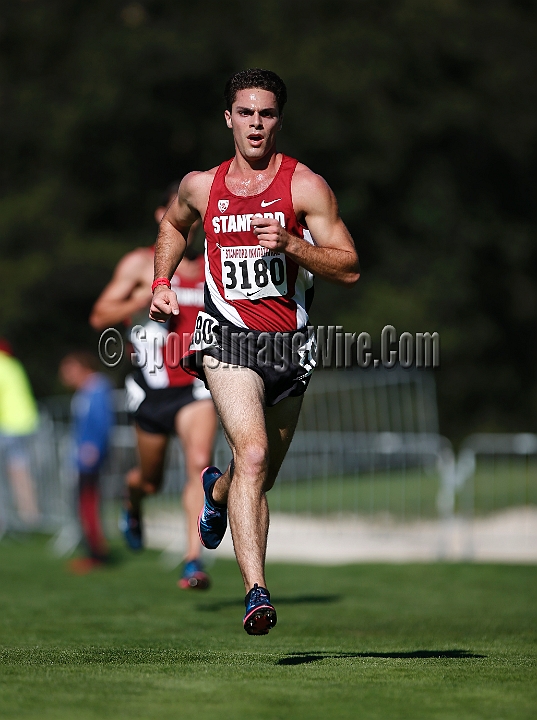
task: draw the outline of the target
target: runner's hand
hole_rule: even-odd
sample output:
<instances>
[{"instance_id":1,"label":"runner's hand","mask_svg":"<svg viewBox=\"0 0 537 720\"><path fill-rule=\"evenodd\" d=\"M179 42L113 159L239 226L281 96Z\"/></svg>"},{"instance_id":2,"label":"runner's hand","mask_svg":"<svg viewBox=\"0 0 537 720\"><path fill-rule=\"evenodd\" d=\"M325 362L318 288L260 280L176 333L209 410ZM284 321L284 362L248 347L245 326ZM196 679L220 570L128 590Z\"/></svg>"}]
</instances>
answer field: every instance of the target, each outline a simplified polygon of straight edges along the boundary
<instances>
[{"instance_id":1,"label":"runner's hand","mask_svg":"<svg viewBox=\"0 0 537 720\"><path fill-rule=\"evenodd\" d=\"M179 315L179 309L176 293L172 289L168 289L165 285L156 286L152 301L149 316L152 320L163 323L167 321L171 315Z\"/></svg>"},{"instance_id":2,"label":"runner's hand","mask_svg":"<svg viewBox=\"0 0 537 720\"><path fill-rule=\"evenodd\" d=\"M284 252L288 244L291 237L289 233L283 228L279 221L271 218L257 217L253 216L251 222L254 234L258 240L260 245L269 249Z\"/></svg>"}]
</instances>

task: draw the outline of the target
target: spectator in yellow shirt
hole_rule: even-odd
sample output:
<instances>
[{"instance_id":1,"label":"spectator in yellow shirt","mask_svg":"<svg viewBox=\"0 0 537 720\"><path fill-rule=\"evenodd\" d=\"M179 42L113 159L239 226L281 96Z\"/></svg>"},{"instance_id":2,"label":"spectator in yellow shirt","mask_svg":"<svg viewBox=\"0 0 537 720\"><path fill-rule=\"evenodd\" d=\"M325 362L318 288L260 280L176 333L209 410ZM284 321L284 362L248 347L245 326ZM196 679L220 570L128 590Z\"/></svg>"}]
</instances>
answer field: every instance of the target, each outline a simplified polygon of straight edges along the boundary
<instances>
[{"instance_id":1,"label":"spectator in yellow shirt","mask_svg":"<svg viewBox=\"0 0 537 720\"><path fill-rule=\"evenodd\" d=\"M14 500L20 518L26 525L33 525L37 523L39 516L35 487L30 471L29 454L29 441L38 424L38 411L26 373L21 363L13 357L9 343L5 339L0 339L0 459L6 470Z\"/></svg>"}]
</instances>

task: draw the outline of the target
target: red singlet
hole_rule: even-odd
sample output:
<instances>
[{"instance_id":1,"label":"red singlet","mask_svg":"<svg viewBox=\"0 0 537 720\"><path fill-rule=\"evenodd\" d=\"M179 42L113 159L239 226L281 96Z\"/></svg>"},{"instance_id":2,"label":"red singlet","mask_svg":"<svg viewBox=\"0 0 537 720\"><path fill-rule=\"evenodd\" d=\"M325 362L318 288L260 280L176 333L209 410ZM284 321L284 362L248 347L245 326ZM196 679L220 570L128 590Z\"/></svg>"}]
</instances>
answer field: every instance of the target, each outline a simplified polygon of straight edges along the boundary
<instances>
[{"instance_id":1,"label":"red singlet","mask_svg":"<svg viewBox=\"0 0 537 720\"><path fill-rule=\"evenodd\" d=\"M291 182L297 163L295 159L283 155L280 166L270 185L261 193L251 196L236 196L226 187L225 179L233 158L220 165L213 180L204 221L206 240L205 272L208 295L205 308L208 313L237 327L272 332L297 330L307 324L309 307L313 293L313 275L282 253L274 252L259 245L250 225L253 215L275 218L290 234L301 237L313 243L310 233L297 219L292 203Z\"/></svg>"},{"instance_id":2,"label":"red singlet","mask_svg":"<svg viewBox=\"0 0 537 720\"><path fill-rule=\"evenodd\" d=\"M183 370L180 364L180 359L188 350L198 312L204 309L204 266L203 257L201 256L194 261L197 265L197 274L192 278L180 277L177 271L172 278L171 287L176 292L180 311L179 316L172 316L168 322L163 324L149 320L142 325L135 325L131 332L131 341L141 361L141 370L148 385L153 389L171 387L186 386L194 383L194 377Z\"/></svg>"}]
</instances>

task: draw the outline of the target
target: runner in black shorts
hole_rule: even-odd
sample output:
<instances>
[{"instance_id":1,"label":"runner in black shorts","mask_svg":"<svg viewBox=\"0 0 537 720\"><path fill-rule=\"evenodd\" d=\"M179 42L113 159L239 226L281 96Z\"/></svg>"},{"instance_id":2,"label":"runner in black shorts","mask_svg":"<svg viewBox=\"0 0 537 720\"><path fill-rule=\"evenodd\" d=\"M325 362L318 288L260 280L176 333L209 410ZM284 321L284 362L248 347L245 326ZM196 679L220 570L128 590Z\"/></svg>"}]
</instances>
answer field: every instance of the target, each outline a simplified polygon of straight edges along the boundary
<instances>
[{"instance_id":1,"label":"runner in black shorts","mask_svg":"<svg viewBox=\"0 0 537 720\"><path fill-rule=\"evenodd\" d=\"M176 415L185 407L194 402L208 397L199 381L183 386L154 389L148 385L141 371L137 369L127 380L127 392L131 392L131 402L136 401L132 397L132 386L133 382L144 391L145 395L144 399L132 414L133 419L138 427L146 433L166 435L174 435Z\"/></svg>"},{"instance_id":2,"label":"runner in black shorts","mask_svg":"<svg viewBox=\"0 0 537 720\"><path fill-rule=\"evenodd\" d=\"M213 311L213 315L204 314L199 316L206 318L206 334L210 324L210 338L201 344L204 348L195 350L196 338L182 361L183 368L201 378L207 386L203 357L214 358L215 364L224 363L232 366L249 368L258 374L263 381L265 406L271 407L287 397L298 397L304 394L308 386L315 363L316 340L312 326L300 330L277 333L242 329L230 324L223 318L215 319L217 313Z\"/></svg>"},{"instance_id":3,"label":"runner in black shorts","mask_svg":"<svg viewBox=\"0 0 537 720\"><path fill-rule=\"evenodd\" d=\"M176 433L181 441L185 457L187 479L183 492L183 505L187 522L187 543L185 562L179 584L183 588L205 589L210 582L200 560L201 546L197 529L197 519L203 503L203 491L199 482L199 473L210 464L217 422L213 403L202 382L196 381L179 366L178 361L188 345L198 311L203 307L204 266L202 257L190 245L187 258L173 278L173 286L179 301L180 312L165 327L147 319L147 310L150 303L154 248L139 248L128 254L120 261L112 279L95 304L90 321L97 331L124 321L132 325L131 338L142 365L126 378L127 406L135 420L138 451L140 464L129 472L126 479L128 496L121 523L121 529L130 548L136 550L143 548L142 501L145 496L159 491L163 480L166 449L171 436ZM160 222L168 204L175 198L178 184L171 185L162 204L155 212L156 221ZM171 361L167 353L170 340L178 340L175 352L177 363ZM166 339L166 345L163 349L159 340ZM192 232L188 243L194 242Z\"/></svg>"}]
</instances>

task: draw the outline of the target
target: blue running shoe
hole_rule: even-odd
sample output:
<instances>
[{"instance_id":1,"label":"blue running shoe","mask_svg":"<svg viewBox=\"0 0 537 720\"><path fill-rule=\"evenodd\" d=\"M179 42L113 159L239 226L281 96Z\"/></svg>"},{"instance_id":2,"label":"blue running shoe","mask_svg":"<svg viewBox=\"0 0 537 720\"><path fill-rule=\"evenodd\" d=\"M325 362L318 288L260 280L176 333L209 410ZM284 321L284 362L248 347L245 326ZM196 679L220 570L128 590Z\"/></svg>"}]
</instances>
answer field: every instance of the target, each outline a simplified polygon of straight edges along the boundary
<instances>
[{"instance_id":1,"label":"blue running shoe","mask_svg":"<svg viewBox=\"0 0 537 720\"><path fill-rule=\"evenodd\" d=\"M276 611L270 601L270 593L264 588L260 587L256 583L246 596L245 601L246 611L243 620L243 625L246 632L250 635L265 635L277 624L277 616Z\"/></svg>"},{"instance_id":2,"label":"blue running shoe","mask_svg":"<svg viewBox=\"0 0 537 720\"><path fill-rule=\"evenodd\" d=\"M210 584L209 576L204 572L202 563L197 559L195 559L185 563L182 575L178 582L179 587L183 589L192 589L205 590L209 588Z\"/></svg>"},{"instance_id":3,"label":"blue running shoe","mask_svg":"<svg viewBox=\"0 0 537 720\"><path fill-rule=\"evenodd\" d=\"M212 499L211 491L216 481L222 474L217 467L212 466L206 468L201 474L201 480L203 485L205 496L204 506L198 518L198 530L200 539L203 546L209 549L214 549L218 547L225 534L227 526L227 508L223 506L217 506Z\"/></svg>"},{"instance_id":4,"label":"blue running shoe","mask_svg":"<svg viewBox=\"0 0 537 720\"><path fill-rule=\"evenodd\" d=\"M122 533L129 548L134 551L139 551L143 549L143 538L141 518L131 513L131 511L125 508L120 515L119 528Z\"/></svg>"}]
</instances>

